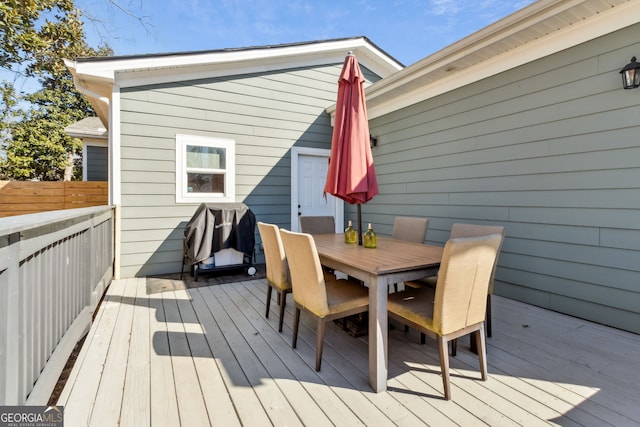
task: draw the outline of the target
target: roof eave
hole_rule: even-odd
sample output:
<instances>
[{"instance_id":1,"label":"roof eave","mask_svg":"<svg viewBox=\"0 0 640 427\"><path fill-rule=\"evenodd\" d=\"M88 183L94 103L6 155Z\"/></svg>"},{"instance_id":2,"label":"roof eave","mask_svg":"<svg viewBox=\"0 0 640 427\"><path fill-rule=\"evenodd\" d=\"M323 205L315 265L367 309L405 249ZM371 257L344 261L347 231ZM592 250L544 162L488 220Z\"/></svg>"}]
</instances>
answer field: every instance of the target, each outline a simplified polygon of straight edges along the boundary
<instances>
[{"instance_id":1,"label":"roof eave","mask_svg":"<svg viewBox=\"0 0 640 427\"><path fill-rule=\"evenodd\" d=\"M401 64L363 36L353 38L238 49L229 49L210 51L100 58L82 58L66 62L73 65L77 73L87 80L116 83L121 87L128 87L137 85L198 78L224 76L259 71L266 71L296 66L315 65L343 59L348 51L353 51L359 55L369 69L380 76L385 77L403 68Z\"/></svg>"},{"instance_id":2,"label":"roof eave","mask_svg":"<svg viewBox=\"0 0 640 427\"><path fill-rule=\"evenodd\" d=\"M80 58L73 60L65 60L65 64L72 74L77 89L86 96L102 121L109 126L109 106L114 84L120 88L180 81L227 76L297 67L318 65L342 62L346 54L350 51L357 55L363 64L374 73L384 78L402 69L404 66L365 37L359 37L246 48L210 51L111 57Z\"/></svg>"},{"instance_id":3,"label":"roof eave","mask_svg":"<svg viewBox=\"0 0 640 427\"><path fill-rule=\"evenodd\" d=\"M628 2L624 0L611 0L607 2L599 0L568 1L564 0L541 0L465 38L368 87L366 93L368 118L372 119L527 63L637 23L640 15L640 2ZM568 23L564 26L530 41L522 42L526 32L534 28L542 28L550 23L556 24L557 17L563 14L580 16L578 12L585 8L594 9L593 15ZM333 106L326 110L331 113L335 110ZM503 51L495 53L499 46Z\"/></svg>"}]
</instances>

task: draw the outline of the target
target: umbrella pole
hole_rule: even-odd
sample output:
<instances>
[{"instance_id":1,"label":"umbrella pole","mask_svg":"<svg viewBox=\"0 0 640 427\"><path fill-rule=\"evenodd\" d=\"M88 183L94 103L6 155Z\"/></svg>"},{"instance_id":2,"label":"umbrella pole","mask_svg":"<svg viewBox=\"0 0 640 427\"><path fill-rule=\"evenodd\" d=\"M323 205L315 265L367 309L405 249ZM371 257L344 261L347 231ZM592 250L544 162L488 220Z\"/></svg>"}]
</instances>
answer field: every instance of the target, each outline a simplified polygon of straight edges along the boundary
<instances>
[{"instance_id":1,"label":"umbrella pole","mask_svg":"<svg viewBox=\"0 0 640 427\"><path fill-rule=\"evenodd\" d=\"M357 220L358 240L358 245L362 246L362 235L363 237L361 222L361 204L357 202Z\"/></svg>"}]
</instances>

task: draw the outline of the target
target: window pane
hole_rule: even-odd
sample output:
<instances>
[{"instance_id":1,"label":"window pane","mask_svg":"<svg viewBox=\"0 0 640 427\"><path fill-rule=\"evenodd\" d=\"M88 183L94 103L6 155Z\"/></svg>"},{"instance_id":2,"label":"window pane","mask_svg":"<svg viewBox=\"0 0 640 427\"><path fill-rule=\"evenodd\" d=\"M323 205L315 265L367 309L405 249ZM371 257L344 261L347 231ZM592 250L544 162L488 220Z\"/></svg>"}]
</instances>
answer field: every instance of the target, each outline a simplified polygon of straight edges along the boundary
<instances>
[{"instance_id":1,"label":"window pane","mask_svg":"<svg viewBox=\"0 0 640 427\"><path fill-rule=\"evenodd\" d=\"M224 194L224 186L225 174L192 173L187 173L188 183L187 193L220 193Z\"/></svg>"},{"instance_id":2,"label":"window pane","mask_svg":"<svg viewBox=\"0 0 640 427\"><path fill-rule=\"evenodd\" d=\"M225 148L202 146L187 145L187 168L194 168L217 169L226 169L226 152Z\"/></svg>"}]
</instances>

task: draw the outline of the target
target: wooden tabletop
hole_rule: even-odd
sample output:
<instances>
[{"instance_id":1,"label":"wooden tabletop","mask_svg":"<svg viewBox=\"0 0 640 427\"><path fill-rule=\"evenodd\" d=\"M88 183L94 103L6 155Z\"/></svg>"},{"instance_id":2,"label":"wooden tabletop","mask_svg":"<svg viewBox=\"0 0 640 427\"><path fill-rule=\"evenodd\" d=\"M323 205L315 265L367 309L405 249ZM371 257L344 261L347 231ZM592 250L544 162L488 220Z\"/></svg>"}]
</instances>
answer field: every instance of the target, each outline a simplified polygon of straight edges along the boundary
<instances>
[{"instance_id":1,"label":"wooden tabletop","mask_svg":"<svg viewBox=\"0 0 640 427\"><path fill-rule=\"evenodd\" d=\"M438 266L441 260L443 247L415 243L379 236L377 240L377 248L368 248L355 244L348 244L344 242L344 234L338 234L319 234L313 236L318 252L321 257L342 263L355 264L361 269L371 274L380 275L403 271L428 268Z\"/></svg>"}]
</instances>

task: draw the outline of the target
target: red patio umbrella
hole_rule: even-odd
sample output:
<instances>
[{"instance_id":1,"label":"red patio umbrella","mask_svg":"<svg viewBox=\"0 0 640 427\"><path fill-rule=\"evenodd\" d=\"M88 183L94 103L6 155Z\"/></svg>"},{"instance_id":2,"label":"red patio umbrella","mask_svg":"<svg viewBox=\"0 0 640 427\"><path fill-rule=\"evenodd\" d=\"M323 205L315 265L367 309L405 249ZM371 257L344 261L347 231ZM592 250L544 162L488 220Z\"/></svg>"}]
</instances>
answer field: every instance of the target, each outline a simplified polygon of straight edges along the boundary
<instances>
[{"instance_id":1,"label":"red patio umbrella","mask_svg":"<svg viewBox=\"0 0 640 427\"><path fill-rule=\"evenodd\" d=\"M370 137L364 91L364 77L355 56L350 51L345 59L339 81L331 151L329 159L329 166L324 191L342 199L348 203L357 205L358 244L362 245L361 206L378 194L378 188L370 145Z\"/></svg>"}]
</instances>

